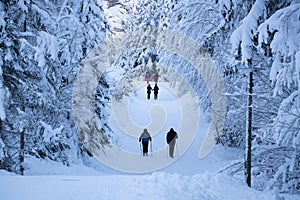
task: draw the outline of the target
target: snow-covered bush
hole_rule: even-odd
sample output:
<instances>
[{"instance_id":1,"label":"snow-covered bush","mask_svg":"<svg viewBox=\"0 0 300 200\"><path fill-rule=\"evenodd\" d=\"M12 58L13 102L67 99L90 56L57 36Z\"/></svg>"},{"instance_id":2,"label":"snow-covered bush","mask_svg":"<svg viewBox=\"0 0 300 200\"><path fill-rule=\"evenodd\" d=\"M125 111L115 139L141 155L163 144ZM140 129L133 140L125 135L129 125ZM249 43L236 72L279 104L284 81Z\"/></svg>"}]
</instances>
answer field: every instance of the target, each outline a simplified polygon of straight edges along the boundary
<instances>
[{"instance_id":1,"label":"snow-covered bush","mask_svg":"<svg viewBox=\"0 0 300 200\"><path fill-rule=\"evenodd\" d=\"M257 169L258 173L266 173L266 170L272 169L268 177L270 180L266 186L271 189L275 187L279 188L281 192L299 193L300 187L300 183L299 179L300 173L300 151L299 147L300 143L300 132L299 128L300 120L299 114L300 106L300 95L299 91L295 91L297 92L292 93L288 98L284 100L279 108L278 114L269 130L267 137L269 141L273 141L273 145L267 148L267 150L265 151L258 150L259 153L255 155L258 165L263 164L259 162L259 161L272 163L267 165L263 168ZM266 138L258 138L264 140ZM259 144L256 146L259 147Z\"/></svg>"}]
</instances>

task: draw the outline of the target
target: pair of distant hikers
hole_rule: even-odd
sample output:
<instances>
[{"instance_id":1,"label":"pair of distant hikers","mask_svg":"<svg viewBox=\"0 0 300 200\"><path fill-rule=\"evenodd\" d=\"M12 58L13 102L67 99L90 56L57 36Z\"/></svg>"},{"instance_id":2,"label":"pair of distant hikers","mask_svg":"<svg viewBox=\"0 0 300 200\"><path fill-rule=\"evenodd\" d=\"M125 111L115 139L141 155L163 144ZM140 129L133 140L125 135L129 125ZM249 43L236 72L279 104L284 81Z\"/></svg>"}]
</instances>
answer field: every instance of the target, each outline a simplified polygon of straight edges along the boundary
<instances>
[{"instance_id":1,"label":"pair of distant hikers","mask_svg":"<svg viewBox=\"0 0 300 200\"><path fill-rule=\"evenodd\" d=\"M166 137L166 141L169 146L169 156L172 158L174 158L174 150L176 142L176 139L178 139L178 135L176 131L172 128L171 128L167 134ZM149 142L152 142L152 139L147 129L144 129L144 130L141 134L139 138L139 142L142 142L143 152L143 156L148 156L148 150Z\"/></svg>"},{"instance_id":2,"label":"pair of distant hikers","mask_svg":"<svg viewBox=\"0 0 300 200\"><path fill-rule=\"evenodd\" d=\"M154 88L152 89L151 85L149 84L148 83L147 90L147 99L150 99L151 92L152 90L154 91L154 99L156 100L158 96L158 92L159 88L157 85L157 84L156 82Z\"/></svg>"}]
</instances>

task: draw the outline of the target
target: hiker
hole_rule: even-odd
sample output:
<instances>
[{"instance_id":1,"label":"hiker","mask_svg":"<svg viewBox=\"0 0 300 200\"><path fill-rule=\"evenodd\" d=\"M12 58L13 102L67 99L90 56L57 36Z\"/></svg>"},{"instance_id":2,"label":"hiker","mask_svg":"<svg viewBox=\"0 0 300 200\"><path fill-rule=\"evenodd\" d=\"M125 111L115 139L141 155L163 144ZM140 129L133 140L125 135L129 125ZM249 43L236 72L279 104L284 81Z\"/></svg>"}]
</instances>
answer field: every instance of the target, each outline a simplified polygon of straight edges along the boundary
<instances>
[{"instance_id":1,"label":"hiker","mask_svg":"<svg viewBox=\"0 0 300 200\"><path fill-rule=\"evenodd\" d=\"M141 134L139 138L139 142L142 142L143 152L143 156L148 156L148 152L149 140L151 143L152 139L148 131L146 130L148 129L144 129L144 130Z\"/></svg>"},{"instance_id":2,"label":"hiker","mask_svg":"<svg viewBox=\"0 0 300 200\"><path fill-rule=\"evenodd\" d=\"M157 99L159 87L157 85L157 83L156 83L153 90L154 90L154 99L156 100Z\"/></svg>"},{"instance_id":3,"label":"hiker","mask_svg":"<svg viewBox=\"0 0 300 200\"><path fill-rule=\"evenodd\" d=\"M150 84L148 84L147 89L147 99L150 99L151 92L152 88Z\"/></svg>"},{"instance_id":4,"label":"hiker","mask_svg":"<svg viewBox=\"0 0 300 200\"><path fill-rule=\"evenodd\" d=\"M147 84L149 84L150 78L150 72L148 70L146 73L146 78L145 76Z\"/></svg>"},{"instance_id":5,"label":"hiker","mask_svg":"<svg viewBox=\"0 0 300 200\"><path fill-rule=\"evenodd\" d=\"M169 156L172 158L174 158L174 151L176 140L177 138L178 140L178 135L176 131L175 132L173 128L171 128L167 134L166 139L168 145L169 143Z\"/></svg>"},{"instance_id":6,"label":"hiker","mask_svg":"<svg viewBox=\"0 0 300 200\"><path fill-rule=\"evenodd\" d=\"M154 80L156 84L158 82L158 78L159 76L157 71L154 75Z\"/></svg>"}]
</instances>

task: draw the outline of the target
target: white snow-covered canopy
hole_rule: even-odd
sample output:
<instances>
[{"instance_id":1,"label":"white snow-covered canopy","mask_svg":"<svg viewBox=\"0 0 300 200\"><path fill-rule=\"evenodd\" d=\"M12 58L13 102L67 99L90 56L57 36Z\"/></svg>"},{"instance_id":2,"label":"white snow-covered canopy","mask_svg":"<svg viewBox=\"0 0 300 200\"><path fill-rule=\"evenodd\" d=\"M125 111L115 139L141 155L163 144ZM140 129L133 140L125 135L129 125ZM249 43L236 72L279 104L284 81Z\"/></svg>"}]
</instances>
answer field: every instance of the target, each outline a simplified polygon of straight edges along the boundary
<instances>
[{"instance_id":1,"label":"white snow-covered canopy","mask_svg":"<svg viewBox=\"0 0 300 200\"><path fill-rule=\"evenodd\" d=\"M257 33L257 29L259 25L259 22L260 18L266 18L266 1L264 0L260 0L262 1L256 1L249 13L243 20L241 26L235 30L232 34L230 39L235 50L239 48L240 44L241 45L242 57L242 62L246 64L247 64L247 60L252 58L252 52L253 36Z\"/></svg>"},{"instance_id":2,"label":"white snow-covered canopy","mask_svg":"<svg viewBox=\"0 0 300 200\"><path fill-rule=\"evenodd\" d=\"M300 3L296 3L298 4L293 4L274 13L271 17L258 27L259 39L260 44L268 42L270 32L275 33L271 45L272 52L275 57L272 65L270 74L270 78L275 85L275 89L274 93L281 93L282 87L286 86L289 88L293 84L300 86L300 55L299 51L300 43L300 19L299 21L300 13Z\"/></svg>"},{"instance_id":3,"label":"white snow-covered canopy","mask_svg":"<svg viewBox=\"0 0 300 200\"><path fill-rule=\"evenodd\" d=\"M270 43L270 48L272 49L273 61L270 73L270 78L275 86L274 90L274 94L281 94L283 87L291 88L291 85L297 85L299 89L300 81L300 55L299 51L300 41L300 22L299 18L300 4L295 1L289 6L279 10L272 15L267 20L267 2L263 0L261 1L256 1L247 16L243 20L241 25L232 33L231 38L232 45L234 50L241 48L241 62L247 65L247 61L253 57L254 36L258 36L258 43L261 48L263 43ZM270 38L272 32L275 37Z\"/></svg>"}]
</instances>

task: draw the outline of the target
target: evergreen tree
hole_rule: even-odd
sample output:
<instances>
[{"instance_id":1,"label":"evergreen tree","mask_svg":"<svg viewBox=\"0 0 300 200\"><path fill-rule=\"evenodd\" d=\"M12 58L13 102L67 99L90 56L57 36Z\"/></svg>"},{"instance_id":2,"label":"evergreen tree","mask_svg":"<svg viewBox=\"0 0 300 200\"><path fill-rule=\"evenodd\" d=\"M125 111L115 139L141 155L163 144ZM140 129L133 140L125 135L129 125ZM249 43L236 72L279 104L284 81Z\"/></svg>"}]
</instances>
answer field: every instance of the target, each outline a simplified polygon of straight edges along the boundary
<instances>
[{"instance_id":1,"label":"evergreen tree","mask_svg":"<svg viewBox=\"0 0 300 200\"><path fill-rule=\"evenodd\" d=\"M1 7L5 14L0 14L6 23L1 23L1 36L1 67L3 71L3 86L8 93L5 97L5 111L6 117L1 126L1 138L6 149L5 160L1 167L18 173L20 148L20 133L25 133L24 144L24 153L42 158L46 158L66 164L79 161L83 150L74 126L71 103L72 97L72 85L81 63L88 53L103 40L107 26L101 5L95 0L71 1L25 1L11 1L3 3Z\"/></svg>"},{"instance_id":2,"label":"evergreen tree","mask_svg":"<svg viewBox=\"0 0 300 200\"><path fill-rule=\"evenodd\" d=\"M278 187L283 192L293 192L297 191L298 183L295 178L299 172L299 167L295 164L299 158L298 151L293 144L298 142L299 129L294 128L298 121L288 115L299 116L294 101L297 105L298 83L297 76L294 76L297 70L296 64L299 45L295 44L295 37L297 32L292 28L298 25L293 25L287 28L286 24L297 23L297 20L292 20L294 14L299 8L299 4L289 1L278 2L265 0L267 1L254 1L251 8L243 20L242 24L235 30L232 36L233 47L236 48L236 57L241 64L247 65L251 64L255 82L252 109L253 107L252 131L254 131L255 143L253 151L254 183L254 187L261 189L266 187L266 182L260 181L267 177L270 181L267 185L268 188ZM270 78L273 84L269 83ZM272 89L275 95L272 96ZM279 142L274 138L279 138ZM280 141L290 141L286 143ZM288 30L289 34L285 31Z\"/></svg>"}]
</instances>

